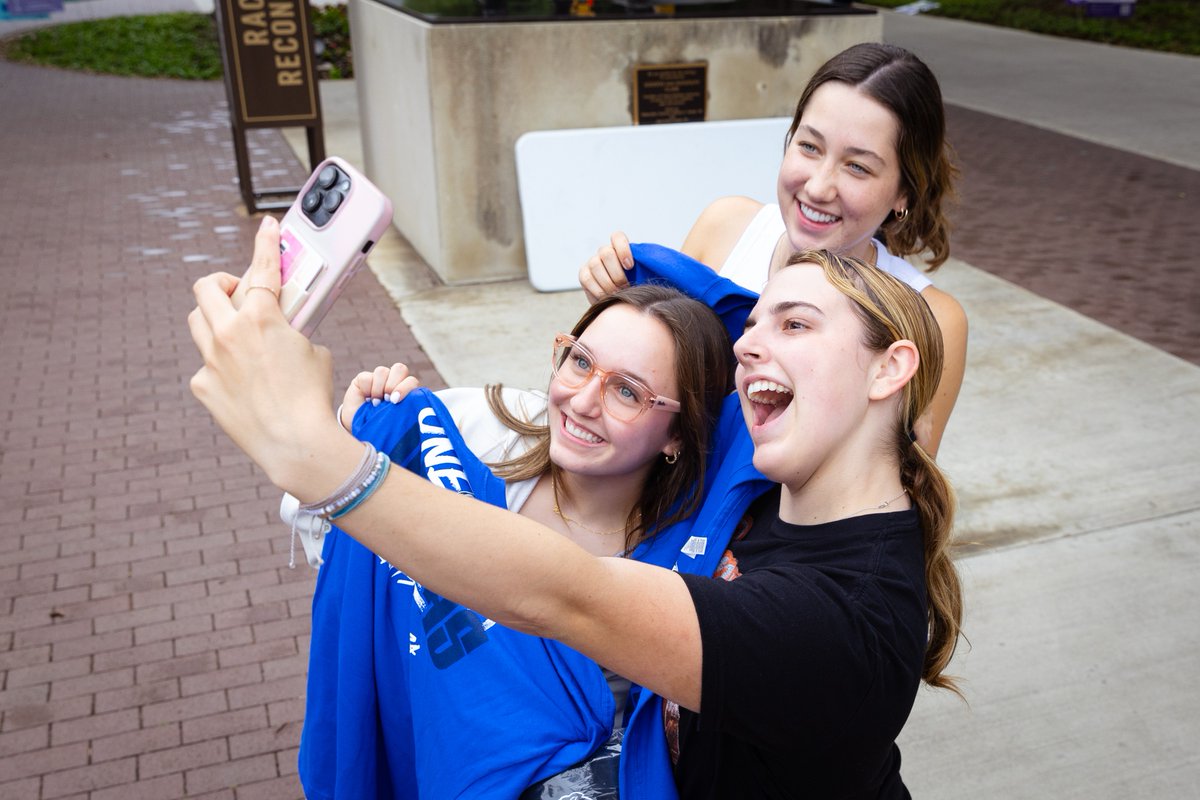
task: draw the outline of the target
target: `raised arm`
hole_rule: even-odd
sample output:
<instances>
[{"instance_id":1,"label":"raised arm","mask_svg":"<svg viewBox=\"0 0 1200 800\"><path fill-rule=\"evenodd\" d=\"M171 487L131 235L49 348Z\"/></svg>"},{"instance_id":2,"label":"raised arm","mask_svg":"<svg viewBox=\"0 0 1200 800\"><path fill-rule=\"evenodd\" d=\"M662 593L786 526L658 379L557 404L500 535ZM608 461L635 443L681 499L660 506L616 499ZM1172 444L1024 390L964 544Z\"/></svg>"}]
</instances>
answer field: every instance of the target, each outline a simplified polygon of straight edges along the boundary
<instances>
[{"instance_id":1,"label":"raised arm","mask_svg":"<svg viewBox=\"0 0 1200 800\"><path fill-rule=\"evenodd\" d=\"M691 597L678 574L629 560L593 557L558 534L530 520L447 491L405 471L393 469L375 495L338 520L339 527L431 589L513 628L560 640L623 675L690 709L699 706L701 654L699 624ZM229 298L238 280L224 273L200 279L194 289L198 306L189 317L189 328L205 363L191 380L191 389L233 441L253 459L276 485L305 502L319 501L355 471L364 447L340 427L330 410L332 371L328 351L314 346L286 323L275 300L278 284L278 225L268 218L256 238L255 257L246 281L266 291L248 291L242 309L234 310Z\"/></svg>"}]
</instances>

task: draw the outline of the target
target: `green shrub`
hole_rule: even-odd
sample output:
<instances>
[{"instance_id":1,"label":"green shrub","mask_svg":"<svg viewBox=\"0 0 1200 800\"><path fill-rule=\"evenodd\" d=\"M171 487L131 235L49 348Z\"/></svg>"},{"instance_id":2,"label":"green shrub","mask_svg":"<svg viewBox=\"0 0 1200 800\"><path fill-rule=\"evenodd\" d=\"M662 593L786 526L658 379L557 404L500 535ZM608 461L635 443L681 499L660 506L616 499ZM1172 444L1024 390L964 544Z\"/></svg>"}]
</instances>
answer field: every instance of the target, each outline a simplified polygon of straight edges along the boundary
<instances>
[{"instance_id":1,"label":"green shrub","mask_svg":"<svg viewBox=\"0 0 1200 800\"><path fill-rule=\"evenodd\" d=\"M317 67L321 74L330 78L353 78L353 66L349 26L346 6L342 4L311 9L310 17L317 46Z\"/></svg>"},{"instance_id":2,"label":"green shrub","mask_svg":"<svg viewBox=\"0 0 1200 800\"><path fill-rule=\"evenodd\" d=\"M1088 17L1083 6L1069 3L1065 0L938 0L940 7L928 14L996 25L1039 33L1125 46L1195 55L1200 55L1200 3L1195 0L1137 0L1131 17L1125 18ZM869 0L872 5L892 8L906 4L911 0Z\"/></svg>"},{"instance_id":3,"label":"green shrub","mask_svg":"<svg viewBox=\"0 0 1200 800\"><path fill-rule=\"evenodd\" d=\"M207 80L221 77L222 69L214 19L209 15L186 13L117 17L64 24L35 30L10 42L6 49L9 59L108 74Z\"/></svg>"},{"instance_id":4,"label":"green shrub","mask_svg":"<svg viewBox=\"0 0 1200 800\"><path fill-rule=\"evenodd\" d=\"M13 60L107 74L204 80L219 79L222 75L220 46L213 15L192 13L169 13L153 15L116 17L62 24L35 30L5 42L4 55ZM331 78L351 78L353 71L348 19L345 4L311 9L316 67L320 76Z\"/></svg>"}]
</instances>

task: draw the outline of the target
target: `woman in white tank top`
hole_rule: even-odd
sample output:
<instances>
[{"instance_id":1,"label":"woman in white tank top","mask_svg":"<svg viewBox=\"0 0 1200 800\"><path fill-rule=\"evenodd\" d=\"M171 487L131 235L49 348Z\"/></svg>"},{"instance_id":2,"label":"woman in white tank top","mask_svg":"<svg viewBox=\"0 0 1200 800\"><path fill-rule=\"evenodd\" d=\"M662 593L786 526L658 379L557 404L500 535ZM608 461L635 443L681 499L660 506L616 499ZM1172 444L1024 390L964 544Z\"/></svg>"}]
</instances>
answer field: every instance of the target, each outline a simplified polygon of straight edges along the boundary
<instances>
[{"instance_id":1,"label":"woman in white tank top","mask_svg":"<svg viewBox=\"0 0 1200 800\"><path fill-rule=\"evenodd\" d=\"M802 93L789 133L777 183L777 205L766 205L745 196L716 199L698 218L680 250L748 289L758 291L795 251L820 248L872 263L906 282L924 296L941 328L945 353L943 373L933 402L916 427L918 439L928 453L935 455L961 386L966 360L967 318L961 306L952 296L935 288L924 274L903 257L926 253L930 272L945 262L949 254L945 201L953 195L952 180L956 171L948 157L940 87L927 66L908 51L894 46L865 42L835 56L818 70ZM626 236L618 232L580 271L580 283L592 300L605 295L626 283L623 271L633 265Z\"/></svg>"}]
</instances>

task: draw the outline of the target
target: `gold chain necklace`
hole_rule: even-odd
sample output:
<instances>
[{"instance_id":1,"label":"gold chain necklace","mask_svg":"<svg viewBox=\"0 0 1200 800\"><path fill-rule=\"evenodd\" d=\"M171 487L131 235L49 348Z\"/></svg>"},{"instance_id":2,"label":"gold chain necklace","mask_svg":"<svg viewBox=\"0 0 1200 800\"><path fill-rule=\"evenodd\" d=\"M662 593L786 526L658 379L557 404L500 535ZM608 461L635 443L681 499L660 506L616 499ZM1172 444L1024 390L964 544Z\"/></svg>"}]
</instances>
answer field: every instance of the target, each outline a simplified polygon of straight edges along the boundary
<instances>
[{"instance_id":1,"label":"gold chain necklace","mask_svg":"<svg viewBox=\"0 0 1200 800\"><path fill-rule=\"evenodd\" d=\"M902 498L908 493L906 488L900 494L893 498L877 505L861 509L858 511L854 512L849 516L855 516L865 512L882 510L890 506L890 504Z\"/></svg>"},{"instance_id":2,"label":"gold chain necklace","mask_svg":"<svg viewBox=\"0 0 1200 800\"><path fill-rule=\"evenodd\" d=\"M552 472L553 506L553 511L566 525L573 525L600 536L608 536L627 531L627 524L620 527L607 531L602 531L585 524L564 514L561 510L559 503L559 493L556 473Z\"/></svg>"}]
</instances>

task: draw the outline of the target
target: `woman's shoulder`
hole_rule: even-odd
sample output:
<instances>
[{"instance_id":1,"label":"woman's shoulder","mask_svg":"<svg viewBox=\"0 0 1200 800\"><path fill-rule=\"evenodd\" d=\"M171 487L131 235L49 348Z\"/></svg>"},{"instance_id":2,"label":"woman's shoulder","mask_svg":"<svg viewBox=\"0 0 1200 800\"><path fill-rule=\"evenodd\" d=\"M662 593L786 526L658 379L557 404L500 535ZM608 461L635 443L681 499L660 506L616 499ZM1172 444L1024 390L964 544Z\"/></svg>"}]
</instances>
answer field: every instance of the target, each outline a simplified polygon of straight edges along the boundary
<instances>
[{"instance_id":1,"label":"woman's shoulder","mask_svg":"<svg viewBox=\"0 0 1200 800\"><path fill-rule=\"evenodd\" d=\"M876 265L882 270L903 281L917 291L922 293L932 285L932 280L920 269L904 258L896 255L888 250L886 246L876 238L871 241L876 250Z\"/></svg>"},{"instance_id":2,"label":"woman's shoulder","mask_svg":"<svg viewBox=\"0 0 1200 800\"><path fill-rule=\"evenodd\" d=\"M726 196L714 201L700 214L686 238L681 249L685 254L715 269L720 267L755 217L764 206L761 202L745 196Z\"/></svg>"},{"instance_id":3,"label":"woman's shoulder","mask_svg":"<svg viewBox=\"0 0 1200 800\"><path fill-rule=\"evenodd\" d=\"M507 425L496 415L488 401L488 389L475 387L465 388L442 389L435 393L446 407L468 447L485 462L494 462L513 457L524 450L523 437ZM517 419L536 424L543 423L546 406L545 395L538 392L502 387L500 396L506 408Z\"/></svg>"},{"instance_id":4,"label":"woman's shoulder","mask_svg":"<svg viewBox=\"0 0 1200 800\"><path fill-rule=\"evenodd\" d=\"M922 295L945 333L945 328L961 326L965 328L967 321L966 313L961 303L950 294L931 285L922 291Z\"/></svg>"}]
</instances>

